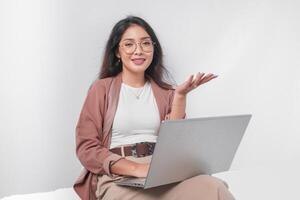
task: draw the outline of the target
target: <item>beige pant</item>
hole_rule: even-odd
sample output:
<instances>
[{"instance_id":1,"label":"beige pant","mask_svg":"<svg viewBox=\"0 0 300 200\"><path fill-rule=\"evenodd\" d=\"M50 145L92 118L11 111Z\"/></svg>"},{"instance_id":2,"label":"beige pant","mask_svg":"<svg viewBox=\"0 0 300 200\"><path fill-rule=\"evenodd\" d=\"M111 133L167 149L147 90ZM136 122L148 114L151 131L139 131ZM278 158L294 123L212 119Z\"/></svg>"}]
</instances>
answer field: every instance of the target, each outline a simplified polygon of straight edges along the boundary
<instances>
[{"instance_id":1,"label":"beige pant","mask_svg":"<svg viewBox=\"0 0 300 200\"><path fill-rule=\"evenodd\" d=\"M132 187L120 186L117 185L113 182L122 178L122 176L118 176L114 178L110 178L110 177L106 175L98 176L96 196L98 200L127 200L131 199L138 200L193 200L234 200L234 198L230 192L229 192L227 184L220 179L207 175L199 175L186 180L179 183L170 184L148 189L144 189ZM125 158L137 162L142 163L149 162L152 156L137 158L131 156Z\"/></svg>"}]
</instances>

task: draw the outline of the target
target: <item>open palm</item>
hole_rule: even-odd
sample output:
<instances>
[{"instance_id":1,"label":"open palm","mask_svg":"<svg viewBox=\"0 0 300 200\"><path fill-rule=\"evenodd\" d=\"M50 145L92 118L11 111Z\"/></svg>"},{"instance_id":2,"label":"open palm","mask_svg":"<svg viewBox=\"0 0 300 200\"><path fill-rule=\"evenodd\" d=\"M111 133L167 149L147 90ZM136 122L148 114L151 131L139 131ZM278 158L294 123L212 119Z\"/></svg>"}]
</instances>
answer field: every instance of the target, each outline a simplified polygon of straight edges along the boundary
<instances>
[{"instance_id":1,"label":"open palm","mask_svg":"<svg viewBox=\"0 0 300 200\"><path fill-rule=\"evenodd\" d=\"M192 90L203 84L208 82L213 79L217 77L218 76L211 73L210 73L206 75L203 73L198 72L194 79L194 75L192 75L183 83L177 86L175 91L178 95L182 95L183 96L190 92Z\"/></svg>"}]
</instances>

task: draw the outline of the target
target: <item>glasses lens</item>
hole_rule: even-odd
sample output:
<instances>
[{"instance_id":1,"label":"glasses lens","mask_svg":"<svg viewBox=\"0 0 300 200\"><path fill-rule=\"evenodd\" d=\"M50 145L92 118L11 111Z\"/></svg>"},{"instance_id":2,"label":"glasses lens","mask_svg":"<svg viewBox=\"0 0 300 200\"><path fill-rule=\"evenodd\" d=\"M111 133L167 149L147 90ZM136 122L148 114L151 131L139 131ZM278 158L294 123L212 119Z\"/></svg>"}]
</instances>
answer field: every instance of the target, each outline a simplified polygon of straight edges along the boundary
<instances>
[{"instance_id":1,"label":"glasses lens","mask_svg":"<svg viewBox=\"0 0 300 200\"><path fill-rule=\"evenodd\" d=\"M146 40L141 42L141 46L144 52L152 52L153 50L153 42L150 40Z\"/></svg>"},{"instance_id":2,"label":"glasses lens","mask_svg":"<svg viewBox=\"0 0 300 200\"><path fill-rule=\"evenodd\" d=\"M135 51L136 47L136 43L131 41L128 41L124 43L123 46L125 52L129 54L133 53Z\"/></svg>"}]
</instances>

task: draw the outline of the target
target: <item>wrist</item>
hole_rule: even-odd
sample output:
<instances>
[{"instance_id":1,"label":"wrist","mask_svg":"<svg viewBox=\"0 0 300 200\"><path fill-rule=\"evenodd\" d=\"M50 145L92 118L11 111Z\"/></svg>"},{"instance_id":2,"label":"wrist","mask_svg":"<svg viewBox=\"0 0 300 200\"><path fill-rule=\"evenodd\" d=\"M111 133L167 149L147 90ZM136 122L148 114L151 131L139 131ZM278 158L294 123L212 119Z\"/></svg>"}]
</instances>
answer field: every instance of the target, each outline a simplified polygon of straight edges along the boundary
<instances>
[{"instance_id":1,"label":"wrist","mask_svg":"<svg viewBox=\"0 0 300 200\"><path fill-rule=\"evenodd\" d=\"M179 93L175 91L175 93L174 98L183 99L185 99L187 95L185 94Z\"/></svg>"}]
</instances>

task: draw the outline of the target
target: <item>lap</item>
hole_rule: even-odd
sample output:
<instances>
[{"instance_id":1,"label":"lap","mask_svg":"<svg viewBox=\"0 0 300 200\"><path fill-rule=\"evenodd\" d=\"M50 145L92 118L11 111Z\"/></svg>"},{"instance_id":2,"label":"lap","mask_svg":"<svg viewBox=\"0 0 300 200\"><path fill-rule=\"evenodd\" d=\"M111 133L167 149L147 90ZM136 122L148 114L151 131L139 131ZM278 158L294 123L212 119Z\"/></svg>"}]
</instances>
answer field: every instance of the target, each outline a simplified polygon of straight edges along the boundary
<instances>
[{"instance_id":1,"label":"lap","mask_svg":"<svg viewBox=\"0 0 300 200\"><path fill-rule=\"evenodd\" d=\"M98 177L97 191L96 194L97 198L105 200L108 199L112 200L116 199L138 199L143 200L166 199L174 199L175 197L178 199L185 199L189 196L204 196L208 193L212 194L213 193L217 194L214 190L219 187L226 189L225 185L222 180L208 175L199 175L186 180L179 183L175 183L148 189L144 189L132 187L120 186L113 182L122 178L122 176L116 176L112 178L106 175Z\"/></svg>"},{"instance_id":2,"label":"lap","mask_svg":"<svg viewBox=\"0 0 300 200\"><path fill-rule=\"evenodd\" d=\"M228 186L225 182L218 178L208 175L200 175L190 178L179 183L174 183L153 188L147 189L123 186L119 186L113 182L124 177L116 175L112 178L106 175L101 175L103 176L98 176L98 180L97 189L96 193L97 199L106 200L116 200L120 199L125 200L130 199L147 200L162 199L160 200L167 199L218 199L219 193L220 191L229 197L223 199L234 199L228 190ZM136 158L127 158L134 160L138 162L147 162L152 158L150 157L148 158L141 158L137 160Z\"/></svg>"}]
</instances>

